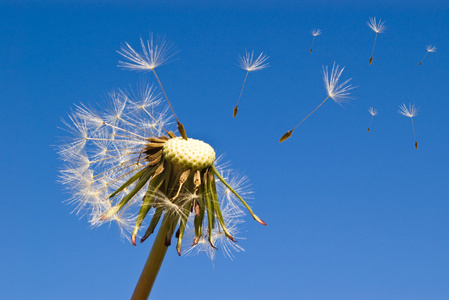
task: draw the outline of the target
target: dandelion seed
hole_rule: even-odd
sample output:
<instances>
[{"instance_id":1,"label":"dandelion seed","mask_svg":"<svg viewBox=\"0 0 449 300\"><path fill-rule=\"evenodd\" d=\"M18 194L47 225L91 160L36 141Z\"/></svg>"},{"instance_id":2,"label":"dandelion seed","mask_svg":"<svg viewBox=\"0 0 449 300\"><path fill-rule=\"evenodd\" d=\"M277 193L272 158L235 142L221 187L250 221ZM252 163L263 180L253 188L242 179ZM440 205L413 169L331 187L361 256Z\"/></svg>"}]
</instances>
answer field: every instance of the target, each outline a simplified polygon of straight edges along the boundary
<instances>
[{"instance_id":1,"label":"dandelion seed","mask_svg":"<svg viewBox=\"0 0 449 300\"><path fill-rule=\"evenodd\" d=\"M269 57L263 54L263 51L255 60L254 57L254 51L250 52L252 53L246 51L244 56L239 56L238 60L239 62L239 66L243 69L247 71L244 80L239 97L238 102L233 111L233 118L235 118L237 114L239 104L245 84L248 76L249 72L260 70L269 67L269 64L265 62Z\"/></svg>"},{"instance_id":2,"label":"dandelion seed","mask_svg":"<svg viewBox=\"0 0 449 300\"><path fill-rule=\"evenodd\" d=\"M310 50L310 53L312 53L312 50L314 42L315 37L321 35L321 30L319 29L314 29L311 31L312 37L313 35L312 42Z\"/></svg>"},{"instance_id":3,"label":"dandelion seed","mask_svg":"<svg viewBox=\"0 0 449 300\"><path fill-rule=\"evenodd\" d=\"M160 223L159 229L147 262L135 290L133 299L144 299L148 296L173 235L177 238L176 251L180 256L186 228L193 228L193 245L203 243L215 251L218 246L223 247L224 252L229 254L231 250L242 251L242 247L232 244L236 241L234 234L238 232L235 227L240 215L234 201L239 201L257 222L266 225L260 218L256 216L240 195L240 187L232 188L234 181L225 179L216 167L215 150L206 143L192 138L184 139L175 135L172 131L165 131L162 126L168 127L170 123L166 116L167 109L161 108L161 101L153 87L147 86L141 88L138 93L122 91L110 94L111 106L103 112L98 112L83 105L77 106L70 116L70 121L66 123L74 139L61 147L60 154L66 166L61 171L60 181L73 193L70 201L76 204L75 212L89 215L91 226L97 226L109 222L117 223L122 233L130 231L130 240L135 246L141 227L146 226L146 230L141 237L140 242L144 242L154 231ZM229 172L223 172L225 177L229 177ZM217 185L223 185L222 189L217 189ZM226 195L225 188L232 196Z\"/></svg>"},{"instance_id":4,"label":"dandelion seed","mask_svg":"<svg viewBox=\"0 0 449 300\"><path fill-rule=\"evenodd\" d=\"M369 110L368 110L371 115L372 115L369 126L367 131L368 131L369 133L370 129L372 123L372 119L373 121L374 116L376 116L378 112L377 109L376 109L372 107L370 107Z\"/></svg>"},{"instance_id":5,"label":"dandelion seed","mask_svg":"<svg viewBox=\"0 0 449 300\"><path fill-rule=\"evenodd\" d=\"M334 62L330 76L329 77L328 67L323 67L323 79L327 94L327 97L311 112L300 122L291 130L285 133L280 139L280 143L284 141L290 137L295 129L302 123L311 115L330 98L337 104L341 104L342 102L351 98L349 91L355 88L350 84L348 84L352 78L349 79L340 84L339 81L342 73L344 69L344 67L340 69L339 65L336 66Z\"/></svg>"},{"instance_id":6,"label":"dandelion seed","mask_svg":"<svg viewBox=\"0 0 449 300\"><path fill-rule=\"evenodd\" d=\"M377 36L379 33L383 33L387 27L385 24L385 21L383 21L379 19L379 22L376 22L376 18L374 17L370 17L368 22L367 23L368 26L376 33L374 42L372 50L372 53L369 62L370 66L373 60L373 56L375 45L377 40Z\"/></svg>"},{"instance_id":7,"label":"dandelion seed","mask_svg":"<svg viewBox=\"0 0 449 300\"><path fill-rule=\"evenodd\" d=\"M417 116L419 109L420 108L415 107L415 104L409 104L408 109L407 107L404 102L403 104L399 106L399 110L398 112L403 115L410 118L412 123L413 132L415 141L415 148L418 149L418 143L416 137L413 119L413 117Z\"/></svg>"},{"instance_id":8,"label":"dandelion seed","mask_svg":"<svg viewBox=\"0 0 449 300\"><path fill-rule=\"evenodd\" d=\"M129 60L129 62L125 62L119 61L119 67L126 69L140 71L152 71L161 89L173 115L176 120L179 133L187 141L187 136L183 124L178 119L174 111L155 69L159 66L167 62L175 53L173 44L168 43L161 37L156 37L156 41L154 40L152 32L150 34L150 39L145 43L141 37L140 40L142 51L141 53L135 50L127 43L124 44L118 52L120 54L125 58Z\"/></svg>"},{"instance_id":9,"label":"dandelion seed","mask_svg":"<svg viewBox=\"0 0 449 300\"><path fill-rule=\"evenodd\" d=\"M436 46L430 45L429 44L426 48L426 53L422 59L419 63L419 67L420 66L427 55L428 53L432 52L436 52L436 48L437 50Z\"/></svg>"}]
</instances>

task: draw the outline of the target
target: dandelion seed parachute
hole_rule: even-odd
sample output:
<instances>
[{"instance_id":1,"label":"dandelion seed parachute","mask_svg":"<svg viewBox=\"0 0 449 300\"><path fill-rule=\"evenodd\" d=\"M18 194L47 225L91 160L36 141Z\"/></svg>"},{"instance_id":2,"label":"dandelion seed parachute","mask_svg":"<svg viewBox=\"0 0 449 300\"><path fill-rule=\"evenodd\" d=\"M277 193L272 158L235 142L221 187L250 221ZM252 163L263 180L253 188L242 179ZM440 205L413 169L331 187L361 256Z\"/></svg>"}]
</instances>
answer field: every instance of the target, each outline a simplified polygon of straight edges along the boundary
<instances>
[{"instance_id":1,"label":"dandelion seed parachute","mask_svg":"<svg viewBox=\"0 0 449 300\"><path fill-rule=\"evenodd\" d=\"M408 108L404 103L400 105L399 108L398 112L403 115L410 118L412 123L412 127L415 141L415 148L418 149L418 143L416 137L415 129L414 126L413 117L417 116L419 110L420 109L416 107L415 104L409 104Z\"/></svg>"},{"instance_id":2,"label":"dandelion seed parachute","mask_svg":"<svg viewBox=\"0 0 449 300\"><path fill-rule=\"evenodd\" d=\"M312 53L312 50L314 42L315 37L321 35L321 30L319 29L314 29L311 31L312 37L313 35L312 42L310 50L310 53Z\"/></svg>"},{"instance_id":3,"label":"dandelion seed parachute","mask_svg":"<svg viewBox=\"0 0 449 300\"><path fill-rule=\"evenodd\" d=\"M250 52L246 51L244 56L239 56L238 60L239 62L239 66L243 69L247 71L245 76L239 97L237 104L233 110L233 118L235 118L237 114L239 104L243 91L249 72L260 70L269 67L269 64L265 62L269 57L263 54L263 51L256 59L254 56L254 51Z\"/></svg>"},{"instance_id":4,"label":"dandelion seed parachute","mask_svg":"<svg viewBox=\"0 0 449 300\"><path fill-rule=\"evenodd\" d=\"M419 63L419 67L421 65L423 61L426 57L428 53L435 52L436 52L436 48L437 50L436 46L430 45L429 44L426 48L426 53L422 59Z\"/></svg>"},{"instance_id":5,"label":"dandelion seed parachute","mask_svg":"<svg viewBox=\"0 0 449 300\"><path fill-rule=\"evenodd\" d=\"M383 21L379 19L379 22L377 22L375 17L370 17L368 22L367 23L368 26L376 33L374 42L372 50L372 53L369 62L370 66L374 58L373 57L374 50L376 43L377 39L377 35L380 33L383 33L387 27L385 24L385 21Z\"/></svg>"},{"instance_id":6,"label":"dandelion seed parachute","mask_svg":"<svg viewBox=\"0 0 449 300\"><path fill-rule=\"evenodd\" d=\"M370 126L371 128L372 121L375 115L377 115L378 112L376 111L378 110L372 107L371 106L368 110L368 111L371 115L372 116L370 122L369 126L367 131L369 132L370 130Z\"/></svg>"},{"instance_id":7,"label":"dandelion seed parachute","mask_svg":"<svg viewBox=\"0 0 449 300\"><path fill-rule=\"evenodd\" d=\"M177 117L165 91L159 78L155 70L157 67L165 63L176 54L173 44L169 43L162 37L158 36L155 39L152 33L150 33L150 39L145 43L141 37L140 40L141 48L141 53L135 50L127 43L124 44L118 52L120 54L129 61L120 61L118 66L124 69L139 71L151 71L154 75L161 89L173 115L176 120L179 133L187 141L187 135L184 127Z\"/></svg>"},{"instance_id":8,"label":"dandelion seed parachute","mask_svg":"<svg viewBox=\"0 0 449 300\"><path fill-rule=\"evenodd\" d=\"M334 62L330 75L329 74L328 67L323 67L323 77L325 88L326 88L327 96L318 106L296 125L293 129L287 132L280 138L279 142L281 143L286 140L292 135L293 131L309 117L321 106L330 98L337 104L341 104L342 102L351 98L349 91L355 88L349 83L352 78L347 80L342 83L339 83L340 78L343 71L344 67L340 69L339 65L335 65L335 62Z\"/></svg>"}]
</instances>

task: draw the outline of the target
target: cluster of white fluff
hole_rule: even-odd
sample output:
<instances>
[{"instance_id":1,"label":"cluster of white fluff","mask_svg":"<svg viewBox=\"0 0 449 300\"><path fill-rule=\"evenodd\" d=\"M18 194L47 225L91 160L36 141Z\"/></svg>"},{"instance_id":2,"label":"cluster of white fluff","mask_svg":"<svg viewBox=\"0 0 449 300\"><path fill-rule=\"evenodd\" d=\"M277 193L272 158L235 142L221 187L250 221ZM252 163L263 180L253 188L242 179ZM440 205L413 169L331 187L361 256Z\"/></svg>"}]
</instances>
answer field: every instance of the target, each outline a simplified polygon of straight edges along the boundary
<instances>
[{"instance_id":1,"label":"cluster of white fluff","mask_svg":"<svg viewBox=\"0 0 449 300\"><path fill-rule=\"evenodd\" d=\"M87 216L92 227L108 222L116 222L123 236L128 238L134 227L141 202L146 192L146 187L142 189L123 209L107 220L102 220L101 216L121 201L134 184L115 197L108 197L131 177L136 174L148 164L147 160L142 159L142 152L150 137L159 137L168 133L172 124L167 108L153 86L142 84L134 91L118 91L109 94L108 103L96 111L84 105L77 106L69 116L69 120L64 122L71 138L60 147L59 152L64 165L60 173L60 180L72 194L70 201L76 205L75 213ZM241 223L242 210L234 195L217 179L220 205L229 233L234 236L238 235L237 225ZM223 253L232 258L231 250L242 251L241 247L227 238L217 225L210 234L205 227L206 236L211 235L213 241L223 249ZM185 254L204 252L213 259L215 251L204 237L196 246L183 248ZM223 175L235 190L245 195L246 180L242 181L238 175L233 177L233 172L227 170ZM166 213L180 213L184 212L163 195L158 195L158 206L163 205ZM194 235L192 214L187 225L186 235ZM191 239L186 239L186 245L191 246ZM183 194L184 199L189 198Z\"/></svg>"}]
</instances>

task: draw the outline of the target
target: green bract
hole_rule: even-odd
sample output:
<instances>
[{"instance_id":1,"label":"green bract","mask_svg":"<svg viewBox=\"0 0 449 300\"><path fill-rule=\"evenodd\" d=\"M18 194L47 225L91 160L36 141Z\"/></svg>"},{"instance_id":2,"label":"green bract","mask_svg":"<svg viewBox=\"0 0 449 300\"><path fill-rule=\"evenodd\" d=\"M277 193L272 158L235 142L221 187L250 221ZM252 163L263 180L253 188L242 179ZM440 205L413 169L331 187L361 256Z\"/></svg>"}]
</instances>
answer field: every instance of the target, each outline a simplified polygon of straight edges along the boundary
<instances>
[{"instance_id":1,"label":"green bract","mask_svg":"<svg viewBox=\"0 0 449 300\"><path fill-rule=\"evenodd\" d=\"M211 146L199 140L177 137L170 131L169 136L151 137L143 148L140 155L142 162L142 168L108 197L112 200L116 197L124 196L118 203L100 217L105 220L117 214L146 186L146 192L136 219L136 223L131 237L132 243L136 246L136 238L143 221L151 209L155 209L149 225L140 242L144 242L153 232L163 215L163 225L167 228L165 240L166 247L171 244L171 240L177 226L177 253L181 255L181 244L189 215L194 213L194 226L195 236L193 240L193 245L197 244L201 238L207 237L210 245L214 248L212 231L218 227L230 240L235 241L233 236L228 232L218 199L216 184L216 178L222 182L245 206L256 221L265 225L263 221L255 215L247 204L225 180L214 166L215 152ZM125 196L120 194L128 190ZM207 230L202 229L207 226Z\"/></svg>"}]
</instances>

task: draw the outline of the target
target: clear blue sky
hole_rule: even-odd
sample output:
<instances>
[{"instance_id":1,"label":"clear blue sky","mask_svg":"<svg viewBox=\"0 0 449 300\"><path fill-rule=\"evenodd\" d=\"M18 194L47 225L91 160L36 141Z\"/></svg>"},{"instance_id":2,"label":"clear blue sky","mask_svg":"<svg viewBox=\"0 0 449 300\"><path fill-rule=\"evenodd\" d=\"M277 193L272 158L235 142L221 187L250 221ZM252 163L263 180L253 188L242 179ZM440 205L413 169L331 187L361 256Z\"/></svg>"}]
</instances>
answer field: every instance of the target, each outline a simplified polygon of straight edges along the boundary
<instances>
[{"instance_id":1,"label":"clear blue sky","mask_svg":"<svg viewBox=\"0 0 449 300\"><path fill-rule=\"evenodd\" d=\"M166 2L162 4L123 3L117 2L44 4L4 2L0 3L0 158L1 205L0 210L0 299L129 299L151 246L148 242L134 247L120 236L116 226L91 229L87 221L69 213L74 208L62 202L69 197L56 181L61 163L55 149L64 133L61 119L78 103L94 104L104 100L108 91L128 87L143 79L154 80L148 75L120 70L116 66L120 58L116 51L124 41L137 46L139 36L147 37L150 31L164 35L180 50L176 60L159 68L158 73L189 136L207 141L219 153L225 153L232 167L250 178L255 195L250 204L268 226L261 226L247 216L240 244L245 250L232 261L219 254L213 265L206 256L178 257L174 247L169 250L150 299L449 299L449 161L448 157L449 65L449 4L442 1L425 4L412 1L345 3L318 2L301 4L292 2L235 2L214 6L204 3L189 4ZM294 126L326 97L322 79L322 66L335 62L346 67L342 78L352 77L354 100L341 106L329 101L297 129L289 140L279 145L279 137ZM268 54L271 67L249 75L237 118L231 118L245 73L237 64L236 57L247 49ZM368 65L374 34L365 23L372 16L386 20L388 30L378 37L372 66ZM422 109L414 121L420 148L415 150L410 119L396 113L402 102L415 104ZM320 28L323 33L315 41L313 54L309 53L312 28ZM437 52L428 55L422 65L417 67L429 44L437 45ZM368 133L370 105L379 110Z\"/></svg>"}]
</instances>

